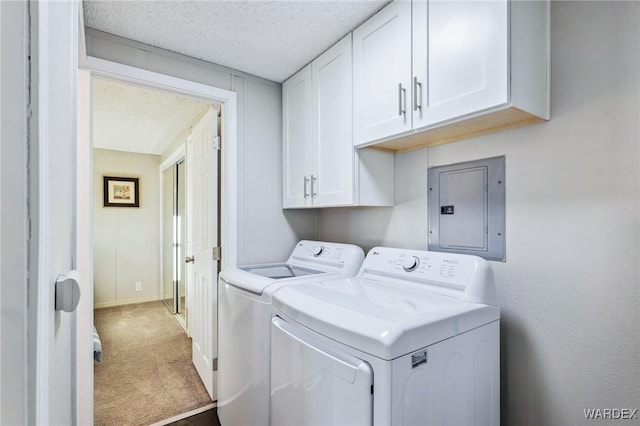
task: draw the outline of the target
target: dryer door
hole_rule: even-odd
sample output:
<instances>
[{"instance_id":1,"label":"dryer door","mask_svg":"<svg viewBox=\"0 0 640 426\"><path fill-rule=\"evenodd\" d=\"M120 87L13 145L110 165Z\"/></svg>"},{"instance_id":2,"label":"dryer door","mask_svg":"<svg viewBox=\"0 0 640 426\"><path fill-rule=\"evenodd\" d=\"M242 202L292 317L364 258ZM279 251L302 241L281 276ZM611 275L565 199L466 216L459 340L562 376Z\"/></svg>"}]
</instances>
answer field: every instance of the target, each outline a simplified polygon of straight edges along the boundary
<instances>
[{"instance_id":1,"label":"dryer door","mask_svg":"<svg viewBox=\"0 0 640 426\"><path fill-rule=\"evenodd\" d=\"M287 322L279 317L273 317L271 328L271 424L282 426L319 425L372 425L372 399L373 371L368 363L333 347L296 325Z\"/></svg>"}]
</instances>

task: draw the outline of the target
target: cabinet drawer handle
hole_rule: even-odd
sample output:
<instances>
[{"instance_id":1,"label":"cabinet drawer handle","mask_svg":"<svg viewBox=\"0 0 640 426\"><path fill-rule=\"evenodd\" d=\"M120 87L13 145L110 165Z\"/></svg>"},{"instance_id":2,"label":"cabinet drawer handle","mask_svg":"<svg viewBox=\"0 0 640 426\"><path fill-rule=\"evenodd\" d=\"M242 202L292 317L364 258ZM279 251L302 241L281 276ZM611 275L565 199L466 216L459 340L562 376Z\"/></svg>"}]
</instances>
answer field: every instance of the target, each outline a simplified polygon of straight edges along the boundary
<instances>
[{"instance_id":1,"label":"cabinet drawer handle","mask_svg":"<svg viewBox=\"0 0 640 426\"><path fill-rule=\"evenodd\" d=\"M418 81L417 77L414 76L413 98L413 102L414 106L413 109L414 111L421 110L422 106L422 84ZM418 101L418 96L420 100L420 102L418 102Z\"/></svg>"},{"instance_id":2,"label":"cabinet drawer handle","mask_svg":"<svg viewBox=\"0 0 640 426\"><path fill-rule=\"evenodd\" d=\"M305 199L309 197L309 195L307 191L307 184L309 181L309 177L308 179L305 175L304 178L304 197Z\"/></svg>"},{"instance_id":3,"label":"cabinet drawer handle","mask_svg":"<svg viewBox=\"0 0 640 426\"><path fill-rule=\"evenodd\" d=\"M399 83L398 87L399 105L398 111L398 115L402 116L402 115L406 114L405 101L406 89L402 88L402 83Z\"/></svg>"},{"instance_id":4,"label":"cabinet drawer handle","mask_svg":"<svg viewBox=\"0 0 640 426\"><path fill-rule=\"evenodd\" d=\"M315 177L312 173L311 178L311 196L312 198L316 196L317 195L314 190L315 185L313 184L317 181L317 177Z\"/></svg>"}]
</instances>

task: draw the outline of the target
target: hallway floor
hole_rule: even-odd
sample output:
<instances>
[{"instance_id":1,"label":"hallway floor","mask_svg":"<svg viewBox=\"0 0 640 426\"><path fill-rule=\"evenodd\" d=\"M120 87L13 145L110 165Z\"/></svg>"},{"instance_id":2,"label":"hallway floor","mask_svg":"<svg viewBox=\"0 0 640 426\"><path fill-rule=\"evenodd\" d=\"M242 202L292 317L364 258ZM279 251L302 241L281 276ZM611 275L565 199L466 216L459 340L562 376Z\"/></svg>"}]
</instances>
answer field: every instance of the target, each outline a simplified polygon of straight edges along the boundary
<instances>
[{"instance_id":1,"label":"hallway floor","mask_svg":"<svg viewBox=\"0 0 640 426\"><path fill-rule=\"evenodd\" d=\"M94 362L94 424L98 426L119 425L148 425L212 403L191 361L191 340L162 301L144 303L98 309L94 310L95 324L102 342L103 352L102 363Z\"/></svg>"}]
</instances>

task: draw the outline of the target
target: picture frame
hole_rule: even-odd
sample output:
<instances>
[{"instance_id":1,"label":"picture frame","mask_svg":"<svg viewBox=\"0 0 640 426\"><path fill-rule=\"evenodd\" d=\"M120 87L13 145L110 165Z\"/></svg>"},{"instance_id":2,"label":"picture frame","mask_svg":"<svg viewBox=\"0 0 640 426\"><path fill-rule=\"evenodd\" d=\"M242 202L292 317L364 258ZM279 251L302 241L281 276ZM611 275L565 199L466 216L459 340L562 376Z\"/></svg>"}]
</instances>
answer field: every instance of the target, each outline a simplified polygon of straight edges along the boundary
<instances>
[{"instance_id":1,"label":"picture frame","mask_svg":"<svg viewBox=\"0 0 640 426\"><path fill-rule=\"evenodd\" d=\"M139 207L139 178L133 177L125 177L103 176L103 207Z\"/></svg>"}]
</instances>

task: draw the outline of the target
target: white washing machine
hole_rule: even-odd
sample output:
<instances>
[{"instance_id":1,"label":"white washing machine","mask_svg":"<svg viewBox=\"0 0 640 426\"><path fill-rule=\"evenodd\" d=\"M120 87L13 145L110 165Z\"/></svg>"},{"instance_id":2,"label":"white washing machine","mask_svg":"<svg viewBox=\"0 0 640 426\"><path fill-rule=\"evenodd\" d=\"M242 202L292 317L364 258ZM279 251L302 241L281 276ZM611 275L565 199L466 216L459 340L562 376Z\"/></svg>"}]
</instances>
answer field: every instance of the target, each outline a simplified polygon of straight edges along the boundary
<instances>
[{"instance_id":1,"label":"white washing machine","mask_svg":"<svg viewBox=\"0 0 640 426\"><path fill-rule=\"evenodd\" d=\"M271 424L280 426L331 425L499 425L500 376L499 371L499 312L492 272L486 260L474 256L376 247L370 251L356 277L326 281L321 279L281 289L274 295L271 338Z\"/></svg>"},{"instance_id":2,"label":"white washing machine","mask_svg":"<svg viewBox=\"0 0 640 426\"><path fill-rule=\"evenodd\" d=\"M223 270L220 274L219 287L218 348L218 415L222 426L242 425L247 426L268 425L270 417L269 411L270 337L271 303L273 293L282 287L320 279L340 278L346 276L353 276L357 273L364 258L364 253L360 247L354 245L302 240L297 244L286 262L235 267Z\"/></svg>"}]
</instances>

